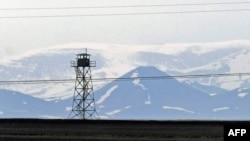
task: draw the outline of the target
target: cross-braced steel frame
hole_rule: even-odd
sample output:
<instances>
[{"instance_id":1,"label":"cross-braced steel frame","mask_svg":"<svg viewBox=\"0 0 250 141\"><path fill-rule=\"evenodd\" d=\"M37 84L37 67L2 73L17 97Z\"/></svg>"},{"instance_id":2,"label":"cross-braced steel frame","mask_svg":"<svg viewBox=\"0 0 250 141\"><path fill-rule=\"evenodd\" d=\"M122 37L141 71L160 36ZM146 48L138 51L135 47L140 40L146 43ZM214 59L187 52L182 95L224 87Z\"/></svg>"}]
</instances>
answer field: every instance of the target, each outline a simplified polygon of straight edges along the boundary
<instances>
[{"instance_id":1,"label":"cross-braced steel frame","mask_svg":"<svg viewBox=\"0 0 250 141\"><path fill-rule=\"evenodd\" d=\"M82 53L84 54L78 54L76 60L71 62L71 66L75 68L76 76L74 93L72 109L70 116L70 118L85 119L92 119L96 118L95 100L94 97L92 80L91 73L91 67L95 67L96 64L95 61L90 61L90 55L86 53Z\"/></svg>"}]
</instances>

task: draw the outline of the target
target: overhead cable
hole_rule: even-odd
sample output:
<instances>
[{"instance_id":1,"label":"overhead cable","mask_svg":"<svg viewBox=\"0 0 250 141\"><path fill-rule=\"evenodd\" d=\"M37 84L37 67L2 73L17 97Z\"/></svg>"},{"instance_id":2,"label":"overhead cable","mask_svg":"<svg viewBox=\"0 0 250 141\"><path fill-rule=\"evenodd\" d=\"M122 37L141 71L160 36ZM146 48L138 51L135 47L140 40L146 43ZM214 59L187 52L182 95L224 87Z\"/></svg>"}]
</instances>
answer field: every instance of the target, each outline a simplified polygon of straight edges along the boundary
<instances>
[{"instance_id":1,"label":"overhead cable","mask_svg":"<svg viewBox=\"0 0 250 141\"><path fill-rule=\"evenodd\" d=\"M37 18L58 18L81 17L90 17L107 16L128 16L145 15L159 15L176 14L186 14L203 13L207 13L224 12L235 12L246 11L250 11L250 9L227 9L223 10L211 10L193 11L185 11L167 12L160 12L136 13L116 13L98 14L94 14L72 15L50 15L32 16L10 16L0 17L0 19L20 19Z\"/></svg>"},{"instance_id":2,"label":"overhead cable","mask_svg":"<svg viewBox=\"0 0 250 141\"><path fill-rule=\"evenodd\" d=\"M153 80L170 79L180 79L197 78L214 77L230 77L235 76L239 77L244 76L250 76L250 73L230 73L226 74L208 74L190 75L175 75L171 76L167 75L161 76L149 76L133 77L129 77L111 78L97 78L91 80L93 81L129 81L138 79L143 80ZM76 80L74 79L55 79L51 80L20 80L4 81L0 81L0 85L4 85L19 84L36 84L53 83L72 83Z\"/></svg>"},{"instance_id":3,"label":"overhead cable","mask_svg":"<svg viewBox=\"0 0 250 141\"><path fill-rule=\"evenodd\" d=\"M33 7L13 8L0 8L0 10L54 10L71 9L91 9L110 8L133 8L156 7L168 7L185 6L199 6L216 5L227 5L250 4L250 2L248 1L243 1L241 2L227 2L209 3L187 3L167 4L163 4L145 5L122 5L104 6L94 6L76 7L37 7L31 8Z\"/></svg>"}]
</instances>

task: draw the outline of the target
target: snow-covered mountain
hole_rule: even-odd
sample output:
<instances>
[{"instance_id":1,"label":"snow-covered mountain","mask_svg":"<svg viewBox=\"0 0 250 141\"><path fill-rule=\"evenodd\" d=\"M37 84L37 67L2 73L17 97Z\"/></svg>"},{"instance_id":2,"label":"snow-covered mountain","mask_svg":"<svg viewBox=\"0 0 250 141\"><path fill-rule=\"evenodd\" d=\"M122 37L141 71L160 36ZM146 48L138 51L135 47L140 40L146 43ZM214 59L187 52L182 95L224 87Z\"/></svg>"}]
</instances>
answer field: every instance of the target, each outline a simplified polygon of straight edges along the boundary
<instances>
[{"instance_id":1,"label":"snow-covered mountain","mask_svg":"<svg viewBox=\"0 0 250 141\"><path fill-rule=\"evenodd\" d=\"M96 96L97 100L96 103L99 114L105 118L147 119L249 119L250 115L249 104L250 97L248 95L249 89L239 89L228 92L219 88L211 87L214 91L221 92L217 95L212 95L209 90L205 91L204 90L206 86L199 85L194 86L187 83L182 83L174 79L146 80L136 79L132 81L115 81L110 83L96 92ZM121 77L144 77L150 75L167 75L166 73L161 71L154 67L139 67Z\"/></svg>"},{"instance_id":2,"label":"snow-covered mountain","mask_svg":"<svg viewBox=\"0 0 250 141\"><path fill-rule=\"evenodd\" d=\"M33 97L19 92L7 90L0 90L0 117L9 118L28 118L26 117L33 118L65 118L69 115L69 111L68 110L70 106L71 108L71 101L67 100L59 101L45 101L45 100Z\"/></svg>"},{"instance_id":3,"label":"snow-covered mountain","mask_svg":"<svg viewBox=\"0 0 250 141\"><path fill-rule=\"evenodd\" d=\"M249 98L250 88L238 89L227 91L214 86L210 87L205 85L179 82L173 78L171 79L133 79L133 81L121 81L118 79L109 83L95 92L96 108L100 118L115 119L197 119L249 119L250 115L249 104L250 96ZM72 97L66 99L47 101L27 95L17 92L6 90L0 90L0 113L1 117L24 117L47 118L68 118L72 103ZM168 74L154 67L139 67L123 75L122 78L143 77L150 75L155 76L153 75L167 76ZM210 92L214 90L214 94Z\"/></svg>"},{"instance_id":4,"label":"snow-covered mountain","mask_svg":"<svg viewBox=\"0 0 250 141\"><path fill-rule=\"evenodd\" d=\"M136 79L132 81L115 81L107 85L103 88L96 92L97 101L96 101L100 114L112 118L112 117L119 118L166 118L177 117L178 114L181 117L189 118L198 116L194 116L196 111L199 114L203 110L207 109L208 101L203 101L210 97L205 93L193 88L186 84L182 84L174 79L165 80L167 79L157 80L144 80ZM163 76L167 74L152 67L140 67L126 74L121 77L142 77L154 75L158 75ZM204 105L202 110L201 111L197 105Z\"/></svg>"},{"instance_id":5,"label":"snow-covered mountain","mask_svg":"<svg viewBox=\"0 0 250 141\"><path fill-rule=\"evenodd\" d=\"M22 55L3 59L0 63L0 81L21 80L26 80L75 79L75 74L74 70L70 65L70 61L75 60L75 54L84 52L87 47L92 60L96 61L97 67L92 69L93 78L110 78L145 76L158 76L167 75L171 76L195 74L210 74L241 73L250 72L250 41L244 40L213 43L179 44L151 45L144 46L120 45L116 45L89 43L76 43L57 46L41 50L34 50ZM213 77L187 78L179 78L156 80L137 80L123 82L119 81L94 81L94 88L96 96L96 101L98 113L104 118L161 118L165 119L176 118L245 118L250 117L247 113L247 105L250 80L248 75L241 76ZM26 97L20 98L26 96L35 100L41 100L38 105L48 105L56 107L53 104L62 102L61 111L57 113L45 111L31 116L41 117L41 115L47 115L64 118L71 105L71 98L73 95L74 82L67 83L17 84L11 84L1 83L0 87L1 91L0 95L12 95L13 92L22 96L7 97L1 98L1 103L5 102L0 108L0 116L9 115L5 105L11 99L15 99L24 106L23 101L27 103ZM13 104L13 108L21 106Z\"/></svg>"}]
</instances>

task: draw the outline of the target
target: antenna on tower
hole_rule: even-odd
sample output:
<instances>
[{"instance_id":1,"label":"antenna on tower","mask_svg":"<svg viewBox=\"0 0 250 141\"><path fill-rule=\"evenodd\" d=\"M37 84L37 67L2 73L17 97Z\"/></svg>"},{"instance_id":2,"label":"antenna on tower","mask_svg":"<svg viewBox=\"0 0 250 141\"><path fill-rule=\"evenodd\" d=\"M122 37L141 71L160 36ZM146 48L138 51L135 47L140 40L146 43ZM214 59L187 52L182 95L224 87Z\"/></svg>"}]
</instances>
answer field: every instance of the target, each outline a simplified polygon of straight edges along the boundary
<instances>
[{"instance_id":1,"label":"antenna on tower","mask_svg":"<svg viewBox=\"0 0 250 141\"><path fill-rule=\"evenodd\" d=\"M96 67L96 62L94 61L90 61L90 54L87 53L87 49L86 47L85 52L85 53L78 54L75 56L77 56L75 61L71 61L71 67L74 67L76 74L75 86L74 93L72 108L72 110L70 114L70 118L87 119L92 119L96 118L96 114L95 102L94 97L92 80L91 73L91 67Z\"/></svg>"}]
</instances>

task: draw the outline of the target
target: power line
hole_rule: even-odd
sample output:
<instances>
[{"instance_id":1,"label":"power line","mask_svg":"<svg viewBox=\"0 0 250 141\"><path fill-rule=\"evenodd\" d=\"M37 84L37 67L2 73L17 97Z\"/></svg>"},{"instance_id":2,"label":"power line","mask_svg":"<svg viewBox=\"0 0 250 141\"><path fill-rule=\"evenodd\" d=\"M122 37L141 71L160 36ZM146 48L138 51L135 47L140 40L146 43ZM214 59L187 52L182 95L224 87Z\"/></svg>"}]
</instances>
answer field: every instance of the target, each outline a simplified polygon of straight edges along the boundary
<instances>
[{"instance_id":1,"label":"power line","mask_svg":"<svg viewBox=\"0 0 250 141\"><path fill-rule=\"evenodd\" d=\"M227 9L223 10L212 10L194 11L186 11L168 12L157 12L139 13L117 13L99 14L93 14L75 15L52 15L34 16L12 16L0 17L0 19L20 19L37 18L58 18L77 17L90 17L107 16L128 16L145 15L159 15L176 14L186 14L203 13L207 13L224 12L237 12L246 11L250 11L250 9Z\"/></svg>"},{"instance_id":2,"label":"power line","mask_svg":"<svg viewBox=\"0 0 250 141\"><path fill-rule=\"evenodd\" d=\"M240 2L227 2L209 3L192 3L174 4L167 4L149 5L126 5L108 6L95 6L77 7L37 7L33 8L29 7L25 8L0 8L0 10L54 10L71 9L92 9L109 8L129 8L152 7L168 7L185 6L198 6L215 5L227 5L244 4L250 4L250 2L248 1L244 1Z\"/></svg>"},{"instance_id":3,"label":"power line","mask_svg":"<svg viewBox=\"0 0 250 141\"><path fill-rule=\"evenodd\" d=\"M76 80L72 79L55 79L53 80L21 80L5 81L0 81L0 85L16 84L34 84L49 83L68 83L72 81L72 82Z\"/></svg>"},{"instance_id":4,"label":"power line","mask_svg":"<svg viewBox=\"0 0 250 141\"><path fill-rule=\"evenodd\" d=\"M163 76L152 76L134 77L130 77L112 78L101 78L91 79L94 81L129 81L138 79L143 80L156 80L167 79L171 79L196 78L216 77L224 77L241 76L250 76L250 73L230 73L226 74L209 74L191 75L175 75L171 76L167 75ZM51 80L23 80L5 81L0 81L0 85L4 85L19 84L34 84L51 83L72 83L76 80L74 79L55 79Z\"/></svg>"}]
</instances>

